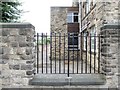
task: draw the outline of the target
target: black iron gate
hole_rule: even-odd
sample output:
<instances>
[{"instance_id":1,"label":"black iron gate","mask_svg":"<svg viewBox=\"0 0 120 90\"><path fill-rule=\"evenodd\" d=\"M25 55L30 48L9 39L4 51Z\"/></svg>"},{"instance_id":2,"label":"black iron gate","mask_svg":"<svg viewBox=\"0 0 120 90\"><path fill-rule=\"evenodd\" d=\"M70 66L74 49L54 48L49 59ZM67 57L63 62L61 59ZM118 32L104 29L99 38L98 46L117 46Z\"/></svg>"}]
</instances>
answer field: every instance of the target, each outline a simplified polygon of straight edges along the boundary
<instances>
[{"instance_id":1,"label":"black iron gate","mask_svg":"<svg viewBox=\"0 0 120 90\"><path fill-rule=\"evenodd\" d=\"M50 35L42 33L41 34L37 33L36 38L36 73L40 73L63 74L67 74L69 78L69 74L83 74L96 73L100 73L100 36L95 34L91 34L87 35L88 34L70 33L65 34L57 33L51 33Z\"/></svg>"}]
</instances>

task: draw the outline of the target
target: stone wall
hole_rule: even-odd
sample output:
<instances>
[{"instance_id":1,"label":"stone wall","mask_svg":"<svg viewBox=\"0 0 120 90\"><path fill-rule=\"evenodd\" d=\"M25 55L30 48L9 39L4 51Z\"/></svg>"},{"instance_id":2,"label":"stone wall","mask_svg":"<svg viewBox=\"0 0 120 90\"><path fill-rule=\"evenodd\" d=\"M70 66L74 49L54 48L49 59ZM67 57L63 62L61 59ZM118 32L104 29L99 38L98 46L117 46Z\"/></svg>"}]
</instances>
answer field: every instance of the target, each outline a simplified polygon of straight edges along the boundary
<instances>
[{"instance_id":1,"label":"stone wall","mask_svg":"<svg viewBox=\"0 0 120 90\"><path fill-rule=\"evenodd\" d=\"M118 62L119 58L118 60L120 48L118 48L119 43L118 39L119 37L119 33L118 33L120 30L120 25L106 25L102 27L101 30L101 36L102 34L101 39L101 58L102 70L103 72L106 76L107 83L108 87L118 87L118 74L119 76L118 67L119 63Z\"/></svg>"},{"instance_id":2,"label":"stone wall","mask_svg":"<svg viewBox=\"0 0 120 90\"><path fill-rule=\"evenodd\" d=\"M64 37L60 37L60 38L58 37L60 36L64 36L64 33L66 35L67 33L67 20L66 22L67 16L67 8L65 7L51 7L51 26L52 40L52 55L51 59L54 60L55 58L55 47L56 49L56 58L58 61L59 57L59 51L61 53L61 57L59 58L63 59L64 57L64 50L65 49L65 53L66 54L67 54L66 50L67 50L67 46L68 46L67 41L68 41L67 37L65 37L65 46L66 48L65 48L64 47ZM55 45L55 32L56 34L56 48ZM60 39L62 39L60 41L59 43L59 38ZM67 58L67 55L65 55L66 56Z\"/></svg>"},{"instance_id":3,"label":"stone wall","mask_svg":"<svg viewBox=\"0 0 120 90\"><path fill-rule=\"evenodd\" d=\"M34 41L35 27L28 23L1 23L0 26L0 45L0 66L2 67L0 71L0 75L1 75L0 79L2 79L2 87L16 87L28 86L29 79L31 79L33 77L34 71L35 56L34 51Z\"/></svg>"}]
</instances>

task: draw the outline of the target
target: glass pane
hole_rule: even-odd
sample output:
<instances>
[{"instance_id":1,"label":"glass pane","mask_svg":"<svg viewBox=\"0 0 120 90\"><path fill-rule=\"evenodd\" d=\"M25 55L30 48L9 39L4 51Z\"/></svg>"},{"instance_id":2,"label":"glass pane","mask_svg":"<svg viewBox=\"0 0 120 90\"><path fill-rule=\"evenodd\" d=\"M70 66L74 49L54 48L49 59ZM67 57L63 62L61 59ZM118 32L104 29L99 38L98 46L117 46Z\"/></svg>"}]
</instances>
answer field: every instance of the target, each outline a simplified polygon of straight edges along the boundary
<instances>
[{"instance_id":1,"label":"glass pane","mask_svg":"<svg viewBox=\"0 0 120 90\"><path fill-rule=\"evenodd\" d=\"M70 22L68 23L72 22L72 16L67 16L67 22Z\"/></svg>"},{"instance_id":2,"label":"glass pane","mask_svg":"<svg viewBox=\"0 0 120 90\"><path fill-rule=\"evenodd\" d=\"M67 16L72 16L72 13L68 13Z\"/></svg>"},{"instance_id":3,"label":"glass pane","mask_svg":"<svg viewBox=\"0 0 120 90\"><path fill-rule=\"evenodd\" d=\"M69 38L68 43L70 45L78 45L78 39L77 34L74 34L74 37L73 34L71 34Z\"/></svg>"},{"instance_id":4,"label":"glass pane","mask_svg":"<svg viewBox=\"0 0 120 90\"><path fill-rule=\"evenodd\" d=\"M78 16L74 16L74 22L78 22Z\"/></svg>"},{"instance_id":5,"label":"glass pane","mask_svg":"<svg viewBox=\"0 0 120 90\"><path fill-rule=\"evenodd\" d=\"M91 49L94 49L94 45L91 45Z\"/></svg>"}]
</instances>

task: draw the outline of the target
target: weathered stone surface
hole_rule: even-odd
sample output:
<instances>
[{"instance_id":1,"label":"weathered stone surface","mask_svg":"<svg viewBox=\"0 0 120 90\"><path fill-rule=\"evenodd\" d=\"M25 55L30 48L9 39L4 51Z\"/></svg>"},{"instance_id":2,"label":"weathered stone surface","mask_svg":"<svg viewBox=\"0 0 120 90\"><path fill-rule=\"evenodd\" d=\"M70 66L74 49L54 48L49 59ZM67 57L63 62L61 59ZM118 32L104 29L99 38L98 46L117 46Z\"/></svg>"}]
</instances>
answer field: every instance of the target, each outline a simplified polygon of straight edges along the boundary
<instances>
[{"instance_id":1,"label":"weathered stone surface","mask_svg":"<svg viewBox=\"0 0 120 90\"><path fill-rule=\"evenodd\" d=\"M2 55L2 59L6 59L9 60L9 55L5 54L7 55Z\"/></svg>"},{"instance_id":2,"label":"weathered stone surface","mask_svg":"<svg viewBox=\"0 0 120 90\"><path fill-rule=\"evenodd\" d=\"M104 67L101 69L105 72L111 72L111 68Z\"/></svg>"},{"instance_id":3,"label":"weathered stone surface","mask_svg":"<svg viewBox=\"0 0 120 90\"><path fill-rule=\"evenodd\" d=\"M25 42L21 42L23 41L19 42L19 47L26 47L27 45L27 43Z\"/></svg>"},{"instance_id":4,"label":"weathered stone surface","mask_svg":"<svg viewBox=\"0 0 120 90\"><path fill-rule=\"evenodd\" d=\"M9 37L7 36L3 36L2 39L2 43L6 43L10 42Z\"/></svg>"},{"instance_id":5,"label":"weathered stone surface","mask_svg":"<svg viewBox=\"0 0 120 90\"><path fill-rule=\"evenodd\" d=\"M32 42L33 40L33 38L29 36L26 38L27 43L28 42Z\"/></svg>"},{"instance_id":6,"label":"weathered stone surface","mask_svg":"<svg viewBox=\"0 0 120 90\"><path fill-rule=\"evenodd\" d=\"M2 47L0 47L0 54L3 54L4 52Z\"/></svg>"},{"instance_id":7,"label":"weathered stone surface","mask_svg":"<svg viewBox=\"0 0 120 90\"><path fill-rule=\"evenodd\" d=\"M10 33L10 31L8 30L3 29L2 32L2 36L8 36Z\"/></svg>"},{"instance_id":8,"label":"weathered stone surface","mask_svg":"<svg viewBox=\"0 0 120 90\"><path fill-rule=\"evenodd\" d=\"M21 70L32 70L33 69L33 65L28 65L24 64L26 65L21 65Z\"/></svg>"},{"instance_id":9,"label":"weathered stone surface","mask_svg":"<svg viewBox=\"0 0 120 90\"><path fill-rule=\"evenodd\" d=\"M0 59L0 64L7 64L9 60L7 59ZM1 57L1 56L0 55L0 57Z\"/></svg>"},{"instance_id":10,"label":"weathered stone surface","mask_svg":"<svg viewBox=\"0 0 120 90\"><path fill-rule=\"evenodd\" d=\"M32 56L28 55L22 55L19 57L23 60L27 60L32 59Z\"/></svg>"},{"instance_id":11,"label":"weathered stone surface","mask_svg":"<svg viewBox=\"0 0 120 90\"><path fill-rule=\"evenodd\" d=\"M107 57L112 57L112 54L104 53L103 55L103 53L100 55Z\"/></svg>"},{"instance_id":12,"label":"weathered stone surface","mask_svg":"<svg viewBox=\"0 0 120 90\"><path fill-rule=\"evenodd\" d=\"M4 54L10 54L10 51L11 49L7 47L3 47L3 50Z\"/></svg>"},{"instance_id":13,"label":"weathered stone surface","mask_svg":"<svg viewBox=\"0 0 120 90\"><path fill-rule=\"evenodd\" d=\"M26 61L26 64L31 64L35 62L34 60L32 61Z\"/></svg>"},{"instance_id":14,"label":"weathered stone surface","mask_svg":"<svg viewBox=\"0 0 120 90\"><path fill-rule=\"evenodd\" d=\"M28 36L26 35L30 36L34 34L34 30L33 32L32 30L28 28L24 28L24 29L19 30L19 34L21 35L25 35Z\"/></svg>"},{"instance_id":15,"label":"weathered stone surface","mask_svg":"<svg viewBox=\"0 0 120 90\"><path fill-rule=\"evenodd\" d=\"M0 80L2 79L2 83L0 83L4 86L12 86L10 87L19 86L17 87L22 86L28 85L28 80L32 77L31 72L28 72L27 75L29 77L26 77L26 70L31 71L35 68L33 67L34 63L35 57L34 58L32 54L31 57L30 55L34 49L32 49L30 48L34 45L31 44L35 42L32 42L32 39L34 38L27 38L28 40L27 42L26 37L34 37L34 29L31 28L31 24L28 28L29 24L22 24L16 23L18 24L11 23L13 24L6 24L8 23L1 25L3 26L2 31L0 28L1 34L2 34L0 38L1 38L0 49L0 65L1 67L0 74L1 75L2 72L2 77L0 76ZM24 60L30 61L26 63L27 62ZM30 74L30 78L29 76Z\"/></svg>"},{"instance_id":16,"label":"weathered stone surface","mask_svg":"<svg viewBox=\"0 0 120 90\"><path fill-rule=\"evenodd\" d=\"M25 50L27 49L25 48L18 48L17 51L17 55L25 55L26 54Z\"/></svg>"},{"instance_id":17,"label":"weathered stone surface","mask_svg":"<svg viewBox=\"0 0 120 90\"><path fill-rule=\"evenodd\" d=\"M34 47L34 44L35 43L31 42L26 44L28 48L29 47Z\"/></svg>"},{"instance_id":18,"label":"weathered stone surface","mask_svg":"<svg viewBox=\"0 0 120 90\"><path fill-rule=\"evenodd\" d=\"M19 31L19 35L27 35L27 33L25 29L20 29Z\"/></svg>"},{"instance_id":19,"label":"weathered stone surface","mask_svg":"<svg viewBox=\"0 0 120 90\"><path fill-rule=\"evenodd\" d=\"M35 73L32 71L26 71L26 75L31 75Z\"/></svg>"},{"instance_id":20,"label":"weathered stone surface","mask_svg":"<svg viewBox=\"0 0 120 90\"><path fill-rule=\"evenodd\" d=\"M18 42L11 42L11 46L14 47L18 47Z\"/></svg>"},{"instance_id":21,"label":"weathered stone surface","mask_svg":"<svg viewBox=\"0 0 120 90\"><path fill-rule=\"evenodd\" d=\"M18 34L18 30L20 29L11 29L10 31L10 35L13 36L17 36Z\"/></svg>"},{"instance_id":22,"label":"weathered stone surface","mask_svg":"<svg viewBox=\"0 0 120 90\"><path fill-rule=\"evenodd\" d=\"M20 65L9 65L10 70L11 69L18 70L20 69Z\"/></svg>"}]
</instances>

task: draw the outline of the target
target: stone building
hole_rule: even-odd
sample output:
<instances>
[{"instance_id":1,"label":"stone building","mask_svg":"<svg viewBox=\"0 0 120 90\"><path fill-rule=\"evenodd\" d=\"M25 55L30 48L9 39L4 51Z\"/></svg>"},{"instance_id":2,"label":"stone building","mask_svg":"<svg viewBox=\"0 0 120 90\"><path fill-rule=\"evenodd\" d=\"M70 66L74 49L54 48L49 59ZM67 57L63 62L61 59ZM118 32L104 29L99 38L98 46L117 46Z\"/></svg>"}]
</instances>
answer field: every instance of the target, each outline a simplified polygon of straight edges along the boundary
<instances>
[{"instance_id":1,"label":"stone building","mask_svg":"<svg viewBox=\"0 0 120 90\"><path fill-rule=\"evenodd\" d=\"M119 37L118 39L120 29L119 24L120 21L119 20L120 15L119 12L119 4L120 6L119 0L114 1L114 0L105 1L101 0L98 1L94 0L86 0L80 2L80 13L81 21L80 29L81 35L83 35L88 38L82 38L81 53L82 51L81 57L82 55L82 60L85 60L85 56L84 56L87 51L88 64L89 62L90 64L90 54L89 50L91 45L91 50L93 49L96 49L96 51L90 51L92 52L92 56L91 54L92 60L93 60L94 53L96 54L96 63L100 63L100 72L104 74L106 77L106 79L108 87L112 87L113 86L117 87L118 85L118 80L117 76L118 72L118 63L117 65L119 58L118 60L119 53L118 48L119 44ZM100 38L100 40L96 37L96 39L93 37L96 36L101 37ZM100 57L98 57L99 51L100 49ZM92 66L94 66L94 61L93 61L92 62ZM92 37L91 38L91 44L90 41L90 36L94 36ZM85 43L87 39L88 41L89 42ZM98 61L98 58L100 58L100 61ZM88 46L86 50L86 45ZM95 40L96 43L94 43ZM96 47L95 45L96 44Z\"/></svg>"},{"instance_id":2,"label":"stone building","mask_svg":"<svg viewBox=\"0 0 120 90\"><path fill-rule=\"evenodd\" d=\"M71 60L74 55L76 58L79 56L81 56L77 59L81 60L82 60L85 62L87 56L87 63L90 64L93 69L95 64L96 66L96 71L100 70L99 71L103 74L106 75L106 78L108 86L114 86L118 84L117 81L118 79L116 78L118 73L118 48L115 48L119 46L118 42L119 30L120 29L119 24L120 21L119 20L120 15L119 12L119 0L114 1L114 0L105 1L101 0L98 1L94 0L81 0L79 3L77 0L73 0L73 6L71 7L52 7L51 10L51 32L56 33L60 33L60 35L66 35L65 42L65 56L66 58L69 57L68 55L68 51L70 52L70 58ZM77 51L74 52L78 53L77 55L72 53L73 49L70 51L72 49L69 49L70 43L69 44L70 38L68 38L68 35L71 36L73 35L73 32L75 37L75 34L77 38L74 38L77 42ZM61 46L64 46L64 38L61 38L61 45L60 50L61 54L61 58L63 57L64 59L64 48ZM54 49L57 47L53 46L55 45L55 40L53 37L53 44L52 54L55 55L55 51ZM76 21L76 16L79 19L77 20ZM97 61L95 62L94 63L94 58ZM56 40L56 46L59 41L57 42ZM78 37L79 34L82 37ZM75 48L75 44L70 46L74 46ZM58 54L56 54L57 55L59 56L59 51ZM100 65L100 66L97 65L101 64ZM113 82L111 83L108 82ZM73 36L72 39L73 40ZM95 54L95 58L94 56ZM90 60L91 58L91 62Z\"/></svg>"},{"instance_id":3,"label":"stone building","mask_svg":"<svg viewBox=\"0 0 120 90\"><path fill-rule=\"evenodd\" d=\"M71 56L70 55L70 59L77 59L80 57L77 58L76 56L78 56L75 54L78 54L79 57L79 51L78 38L78 36L77 38L79 31L79 6L78 8L79 4L78 2L73 2L73 6L69 7L51 7L51 26L52 40L53 44L52 45L52 59L63 59L67 60L68 58L68 50ZM72 54L73 52L73 47L74 49L74 53L75 55ZM59 51L60 53L61 51L60 55L61 54L59 58ZM73 39L73 35L74 37L74 41L72 41ZM68 36L68 32L69 34L69 39ZM56 41L55 39L56 36Z\"/></svg>"}]
</instances>

